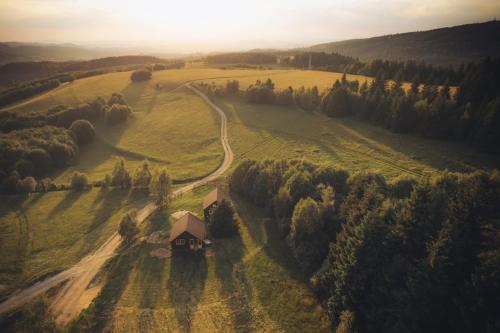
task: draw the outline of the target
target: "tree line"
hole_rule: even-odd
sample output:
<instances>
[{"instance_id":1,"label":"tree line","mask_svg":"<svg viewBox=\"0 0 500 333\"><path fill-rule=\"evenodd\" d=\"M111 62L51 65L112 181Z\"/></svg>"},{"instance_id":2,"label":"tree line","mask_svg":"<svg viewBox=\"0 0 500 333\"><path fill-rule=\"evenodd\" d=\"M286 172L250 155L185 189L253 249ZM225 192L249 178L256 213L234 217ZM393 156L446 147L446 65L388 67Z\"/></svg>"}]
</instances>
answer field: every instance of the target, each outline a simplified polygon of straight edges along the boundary
<instances>
[{"instance_id":1,"label":"tree line","mask_svg":"<svg viewBox=\"0 0 500 333\"><path fill-rule=\"evenodd\" d=\"M500 176L498 172L465 174L448 173L424 180L401 177L388 183L380 174L366 173L350 174L345 170L330 166L320 166L305 161L290 160L258 161L243 161L230 177L230 190L248 200L274 218L299 265L309 278L316 293L326 306L336 332L468 332L472 331L493 332L500 326L496 305L500 300L498 280L500 276L500 256L497 250L500 246Z\"/></svg>"},{"instance_id":2,"label":"tree line","mask_svg":"<svg viewBox=\"0 0 500 333\"><path fill-rule=\"evenodd\" d=\"M374 77L384 75L385 80L398 80L410 82L416 81L422 84L458 85L465 76L469 66L474 66L473 62L467 65L463 64L456 69L452 67L434 66L426 63L422 61L418 62L413 60L404 61L393 61L377 59L372 61L362 62L357 59L336 53L311 52L292 55L281 60L281 63L300 68L308 68L309 62L309 57L311 57L311 64L313 69Z\"/></svg>"},{"instance_id":3,"label":"tree line","mask_svg":"<svg viewBox=\"0 0 500 333\"><path fill-rule=\"evenodd\" d=\"M204 59L210 64L273 64L277 62L277 56L269 53L247 52L242 52L238 53L225 53L208 56Z\"/></svg>"},{"instance_id":4,"label":"tree line","mask_svg":"<svg viewBox=\"0 0 500 333\"><path fill-rule=\"evenodd\" d=\"M43 177L59 168L66 166L79 155L79 147L91 142L95 136L94 123L102 121L110 127L126 120L132 115L132 111L120 94L114 93L107 101L100 97L91 102L72 107L60 105L41 112L0 112L0 191L7 193L28 193L37 189L37 178L41 184L39 189L44 190L48 188L54 189L54 186L44 185L52 182ZM26 177L25 186L18 186Z\"/></svg>"}]
</instances>

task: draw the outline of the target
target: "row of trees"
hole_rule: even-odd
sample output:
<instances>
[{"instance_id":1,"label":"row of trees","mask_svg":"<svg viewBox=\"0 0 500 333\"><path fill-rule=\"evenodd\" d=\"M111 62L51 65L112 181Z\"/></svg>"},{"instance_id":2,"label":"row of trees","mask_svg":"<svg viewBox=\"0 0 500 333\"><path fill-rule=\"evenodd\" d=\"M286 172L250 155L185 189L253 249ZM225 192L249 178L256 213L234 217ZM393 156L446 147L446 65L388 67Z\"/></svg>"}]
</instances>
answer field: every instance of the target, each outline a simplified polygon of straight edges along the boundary
<instances>
[{"instance_id":1,"label":"row of trees","mask_svg":"<svg viewBox=\"0 0 500 333\"><path fill-rule=\"evenodd\" d=\"M388 183L378 174L364 173L349 175L346 171L331 167L314 165L303 161L245 161L236 168L230 179L231 189L274 216L299 264L308 275L318 296L325 302L334 326L345 331L440 332L468 332L472 331L493 332L500 325L495 306L500 300L500 288L497 282L500 276L500 256L497 250L500 245L500 177L499 173L445 174L430 180L417 181L410 178L400 178Z\"/></svg>"},{"instance_id":2,"label":"row of trees","mask_svg":"<svg viewBox=\"0 0 500 333\"><path fill-rule=\"evenodd\" d=\"M274 82L269 78L264 82L257 80L255 84L249 86L245 92L240 91L239 81L235 80L228 80L225 85L209 84L202 82L198 83L199 88L209 95L218 97L232 95L239 95L243 94L247 101L251 103L262 104L268 104L273 103L285 106L296 105L305 110L311 111L317 109L321 101L321 96L317 87L307 88L301 87L298 89L289 88L282 90L276 90Z\"/></svg>"},{"instance_id":3,"label":"row of trees","mask_svg":"<svg viewBox=\"0 0 500 333\"><path fill-rule=\"evenodd\" d=\"M277 58L275 55L267 53L249 52L243 52L239 53L226 53L208 56L206 57L206 61L211 64L273 64L277 62Z\"/></svg>"}]
</instances>

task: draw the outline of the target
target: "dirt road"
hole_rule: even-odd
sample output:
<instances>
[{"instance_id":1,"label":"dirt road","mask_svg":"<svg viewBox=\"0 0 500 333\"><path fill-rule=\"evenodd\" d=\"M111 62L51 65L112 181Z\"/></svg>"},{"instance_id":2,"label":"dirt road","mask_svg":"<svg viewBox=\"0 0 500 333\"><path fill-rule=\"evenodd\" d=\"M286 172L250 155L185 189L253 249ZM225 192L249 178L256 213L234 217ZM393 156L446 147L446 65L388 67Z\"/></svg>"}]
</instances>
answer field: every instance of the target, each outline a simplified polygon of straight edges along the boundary
<instances>
[{"instance_id":1,"label":"dirt road","mask_svg":"<svg viewBox=\"0 0 500 333\"><path fill-rule=\"evenodd\" d=\"M92 301L93 297L97 294L95 290L92 291L92 297L85 295L87 288L94 277L101 269L106 261L115 254L116 250L121 243L121 236L115 232L110 238L93 253L85 257L74 266L53 276L39 282L25 289L16 292L0 305L0 314L10 311L26 303L61 283L67 281L65 285L56 296L51 308L56 315L57 321L63 325L67 323ZM224 160L217 170L202 179L188 184L174 191L171 195L174 197L207 183L217 178L226 172L235 158L228 141L227 126L227 118L223 111L217 106L201 91L187 83L185 86L197 94L212 108L220 115L221 121L220 139L224 150ZM153 203L149 203L138 212L137 217L139 223L145 220L157 207Z\"/></svg>"}]
</instances>

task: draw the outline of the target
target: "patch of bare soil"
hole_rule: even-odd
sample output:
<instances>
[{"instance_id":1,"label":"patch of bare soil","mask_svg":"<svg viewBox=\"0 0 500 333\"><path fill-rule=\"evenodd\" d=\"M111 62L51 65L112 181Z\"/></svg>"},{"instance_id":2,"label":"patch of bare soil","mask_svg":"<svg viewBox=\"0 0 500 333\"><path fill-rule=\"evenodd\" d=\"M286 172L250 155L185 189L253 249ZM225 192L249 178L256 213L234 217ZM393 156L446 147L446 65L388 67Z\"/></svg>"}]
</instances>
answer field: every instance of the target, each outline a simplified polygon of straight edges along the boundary
<instances>
[{"instance_id":1,"label":"patch of bare soil","mask_svg":"<svg viewBox=\"0 0 500 333\"><path fill-rule=\"evenodd\" d=\"M151 244L168 244L168 234L166 231L160 230L161 231L156 231L147 236L146 235L145 241L146 243Z\"/></svg>"},{"instance_id":2,"label":"patch of bare soil","mask_svg":"<svg viewBox=\"0 0 500 333\"><path fill-rule=\"evenodd\" d=\"M156 249L151 251L150 254L152 257L163 258L168 258L171 256L171 252L169 249L165 248L158 248Z\"/></svg>"}]
</instances>

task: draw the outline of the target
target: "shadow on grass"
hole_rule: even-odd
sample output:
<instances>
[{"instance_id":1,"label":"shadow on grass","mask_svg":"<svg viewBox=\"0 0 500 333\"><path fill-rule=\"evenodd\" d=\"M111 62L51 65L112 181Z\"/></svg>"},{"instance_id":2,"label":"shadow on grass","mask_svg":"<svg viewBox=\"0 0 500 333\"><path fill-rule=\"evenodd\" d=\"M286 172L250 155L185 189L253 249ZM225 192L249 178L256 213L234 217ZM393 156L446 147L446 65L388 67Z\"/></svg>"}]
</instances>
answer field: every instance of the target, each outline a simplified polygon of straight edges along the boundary
<instances>
[{"instance_id":1,"label":"shadow on grass","mask_svg":"<svg viewBox=\"0 0 500 333\"><path fill-rule=\"evenodd\" d=\"M207 277L207 265L205 256L201 254L182 252L177 252L172 254L171 261L170 274L168 282L168 293L169 301L174 307L177 320L183 332L191 332L192 328L192 321L205 286L205 281Z\"/></svg>"},{"instance_id":2,"label":"shadow on grass","mask_svg":"<svg viewBox=\"0 0 500 333\"><path fill-rule=\"evenodd\" d=\"M139 304L138 305L139 308L156 308L161 306L163 297L165 295L163 291L168 259L159 258L153 257L149 255L149 249L145 248L142 252L137 265L138 269L137 269L140 273L137 282L140 288L142 294L138 300Z\"/></svg>"},{"instance_id":3,"label":"shadow on grass","mask_svg":"<svg viewBox=\"0 0 500 333\"><path fill-rule=\"evenodd\" d=\"M141 97L147 88L149 84L149 82L148 81L142 82L134 82L130 81L128 85L120 92L123 96L128 105L132 106L130 107L135 107L138 102L140 101Z\"/></svg>"},{"instance_id":4,"label":"shadow on grass","mask_svg":"<svg viewBox=\"0 0 500 333\"><path fill-rule=\"evenodd\" d=\"M81 315L69 326L68 332L104 332L113 318L113 314L117 304L121 297L128 283L130 273L133 269L138 257L139 251L138 247L126 249L121 249L122 253L114 258L108 263L106 268L109 273L105 284L98 295L93 301L89 307L83 311Z\"/></svg>"},{"instance_id":5,"label":"shadow on grass","mask_svg":"<svg viewBox=\"0 0 500 333\"><path fill-rule=\"evenodd\" d=\"M244 252L244 245L239 235L235 237L218 240L214 241L215 261L215 273L220 282L221 288L221 295L226 301L231 310L234 326L234 330L239 332L242 331L247 332L251 331L252 321L252 309L249 303L252 292L249 284L247 280L244 266L241 262Z\"/></svg>"},{"instance_id":6,"label":"shadow on grass","mask_svg":"<svg viewBox=\"0 0 500 333\"><path fill-rule=\"evenodd\" d=\"M49 220L53 218L59 213L71 207L83 194L88 193L88 191L74 191L70 190L72 191L67 191L65 197L52 209L48 215L47 220Z\"/></svg>"},{"instance_id":7,"label":"shadow on grass","mask_svg":"<svg viewBox=\"0 0 500 333\"><path fill-rule=\"evenodd\" d=\"M156 209L148 219L147 224L145 228L145 235L148 235L153 232L161 230L164 231L169 232L171 228L171 224L169 222L170 217L167 209Z\"/></svg>"},{"instance_id":8,"label":"shadow on grass","mask_svg":"<svg viewBox=\"0 0 500 333\"><path fill-rule=\"evenodd\" d=\"M89 226L89 232L93 229L98 227L108 220L115 212L121 208L125 200L129 194L129 190L127 189L112 188L105 193L102 198L99 206L95 211L94 216L92 222Z\"/></svg>"}]
</instances>

